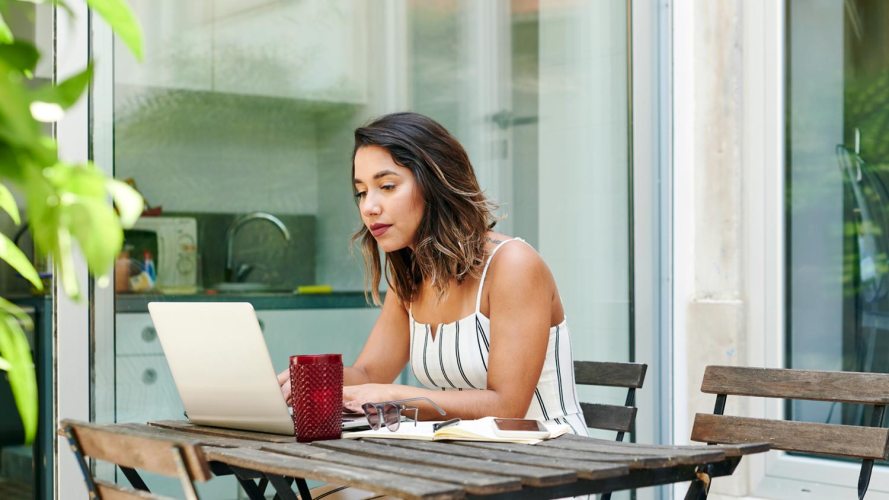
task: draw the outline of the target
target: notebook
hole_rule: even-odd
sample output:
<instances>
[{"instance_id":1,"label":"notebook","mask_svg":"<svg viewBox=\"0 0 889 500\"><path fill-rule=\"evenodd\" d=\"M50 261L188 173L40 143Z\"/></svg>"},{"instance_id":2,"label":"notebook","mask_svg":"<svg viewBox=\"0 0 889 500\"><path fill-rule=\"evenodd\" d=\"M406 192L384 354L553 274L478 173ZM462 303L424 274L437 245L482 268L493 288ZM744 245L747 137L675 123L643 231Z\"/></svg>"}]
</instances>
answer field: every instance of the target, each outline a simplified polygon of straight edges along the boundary
<instances>
[{"instance_id":1,"label":"notebook","mask_svg":"<svg viewBox=\"0 0 889 500\"><path fill-rule=\"evenodd\" d=\"M463 420L453 425L446 426L436 430L434 425L440 422L429 421L411 422L403 422L396 431L390 431L384 427L378 430L365 430L343 434L343 438L370 438L401 439L434 441L443 440L466 441L497 442L531 444L535 444L547 439L551 439L571 432L570 426L563 424L544 423L549 435L542 438L506 437L495 434L493 423L495 417L485 417L477 420Z\"/></svg>"},{"instance_id":2,"label":"notebook","mask_svg":"<svg viewBox=\"0 0 889 500\"><path fill-rule=\"evenodd\" d=\"M148 308L189 421L195 424L288 435L294 435L293 425L289 410L281 391L254 309L250 303L224 302L150 302ZM366 421L362 415L344 414L343 429L366 427Z\"/></svg>"}]
</instances>

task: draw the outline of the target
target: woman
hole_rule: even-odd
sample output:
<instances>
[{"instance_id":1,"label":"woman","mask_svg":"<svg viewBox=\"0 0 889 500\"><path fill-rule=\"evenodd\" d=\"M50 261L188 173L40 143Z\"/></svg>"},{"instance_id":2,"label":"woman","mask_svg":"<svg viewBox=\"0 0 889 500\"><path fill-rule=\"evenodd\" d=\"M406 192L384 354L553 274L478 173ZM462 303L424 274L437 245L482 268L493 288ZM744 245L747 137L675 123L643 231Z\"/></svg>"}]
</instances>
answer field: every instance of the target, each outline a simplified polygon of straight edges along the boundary
<instances>
[{"instance_id":1,"label":"woman","mask_svg":"<svg viewBox=\"0 0 889 500\"><path fill-rule=\"evenodd\" d=\"M492 231L495 221L491 205L482 193L465 150L445 128L428 117L414 113L388 114L355 131L352 171L355 195L363 226L353 238L360 243L367 267L366 280L375 302L380 305L379 284L384 275L389 287L379 317L356 363L344 369L344 405L359 412L362 404L425 396L441 406L449 417L472 419L488 416L530 418L569 424L575 434L587 434L575 390L569 334L560 298L552 274L536 251L523 241ZM424 388L391 384L408 362ZM420 418L442 418L430 405L419 402ZM287 371L278 375L285 397L291 397ZM385 255L385 265L380 264L380 250Z\"/></svg>"}]
</instances>

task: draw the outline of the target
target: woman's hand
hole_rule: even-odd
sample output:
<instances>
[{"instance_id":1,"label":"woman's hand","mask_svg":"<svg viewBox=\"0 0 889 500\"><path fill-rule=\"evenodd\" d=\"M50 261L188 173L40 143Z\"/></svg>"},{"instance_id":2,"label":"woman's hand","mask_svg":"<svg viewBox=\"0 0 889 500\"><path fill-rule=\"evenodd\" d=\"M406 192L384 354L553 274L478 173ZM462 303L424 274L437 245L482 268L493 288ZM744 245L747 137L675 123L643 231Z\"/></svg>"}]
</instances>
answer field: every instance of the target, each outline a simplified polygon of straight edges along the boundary
<instances>
[{"instance_id":1,"label":"woman's hand","mask_svg":"<svg viewBox=\"0 0 889 500\"><path fill-rule=\"evenodd\" d=\"M290 377L290 373L289 368L283 371L277 375L278 382L279 384L286 403L288 406L292 406L292 397Z\"/></svg>"},{"instance_id":2,"label":"woman's hand","mask_svg":"<svg viewBox=\"0 0 889 500\"><path fill-rule=\"evenodd\" d=\"M394 386L391 384L370 384L344 386L343 391L343 403L346 408L352 411L363 413L362 405L367 402L378 402L389 401L398 399L394 393Z\"/></svg>"}]
</instances>

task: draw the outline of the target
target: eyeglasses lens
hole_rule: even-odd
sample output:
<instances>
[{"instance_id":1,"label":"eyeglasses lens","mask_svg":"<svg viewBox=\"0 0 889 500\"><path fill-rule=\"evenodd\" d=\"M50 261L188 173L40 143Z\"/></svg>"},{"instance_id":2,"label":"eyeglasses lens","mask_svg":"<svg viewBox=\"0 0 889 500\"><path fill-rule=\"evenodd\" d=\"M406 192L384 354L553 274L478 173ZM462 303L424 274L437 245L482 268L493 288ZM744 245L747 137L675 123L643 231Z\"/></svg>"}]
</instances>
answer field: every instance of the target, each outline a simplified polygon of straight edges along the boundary
<instances>
[{"instance_id":1,"label":"eyeglasses lens","mask_svg":"<svg viewBox=\"0 0 889 500\"><path fill-rule=\"evenodd\" d=\"M371 403L366 403L361 406L366 416L368 423L372 430L378 430L381 426L381 421L380 410L378 406Z\"/></svg>"},{"instance_id":2,"label":"eyeglasses lens","mask_svg":"<svg viewBox=\"0 0 889 500\"><path fill-rule=\"evenodd\" d=\"M388 429L393 432L399 428L400 422L400 412L401 408L399 404L387 403L383 407L384 421Z\"/></svg>"}]
</instances>

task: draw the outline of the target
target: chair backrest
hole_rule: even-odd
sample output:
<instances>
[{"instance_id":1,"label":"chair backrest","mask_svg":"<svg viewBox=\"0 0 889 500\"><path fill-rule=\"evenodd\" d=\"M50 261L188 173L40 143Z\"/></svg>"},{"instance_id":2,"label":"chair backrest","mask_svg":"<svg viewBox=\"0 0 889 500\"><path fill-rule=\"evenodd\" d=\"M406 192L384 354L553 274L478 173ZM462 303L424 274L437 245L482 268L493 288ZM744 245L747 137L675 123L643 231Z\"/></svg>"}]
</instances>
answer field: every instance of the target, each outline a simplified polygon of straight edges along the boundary
<instances>
[{"instance_id":1,"label":"chair backrest","mask_svg":"<svg viewBox=\"0 0 889 500\"><path fill-rule=\"evenodd\" d=\"M773 449L863 459L859 484L859 496L864 497L874 460L889 458L889 429L882 428L883 417L889 398L889 374L754 368L719 366L708 366L705 371L701 391L717 395L714 414L696 414L691 439L702 442L731 444L768 441ZM723 415L727 395L735 395L873 405L874 409L869 427L728 416Z\"/></svg>"},{"instance_id":2,"label":"chair backrest","mask_svg":"<svg viewBox=\"0 0 889 500\"><path fill-rule=\"evenodd\" d=\"M604 386L626 388L628 391L624 406L580 402L587 427L591 428L617 431L617 440L622 442L625 432L633 432L637 410L635 406L635 390L642 387L647 369L647 364L610 362L574 361L575 383L579 385Z\"/></svg>"},{"instance_id":3,"label":"chair backrest","mask_svg":"<svg viewBox=\"0 0 889 500\"><path fill-rule=\"evenodd\" d=\"M179 477L187 498L197 498L193 482L209 480L212 476L207 462L196 441L170 437L161 431L155 433L145 429L135 429L120 425L100 425L63 419L59 431L67 437L84 476L91 498L108 499L155 499L160 498L149 493L144 483L135 471L137 469L172 477ZM95 479L86 461L86 457L111 463L120 467L132 484L140 489L134 489Z\"/></svg>"}]
</instances>

